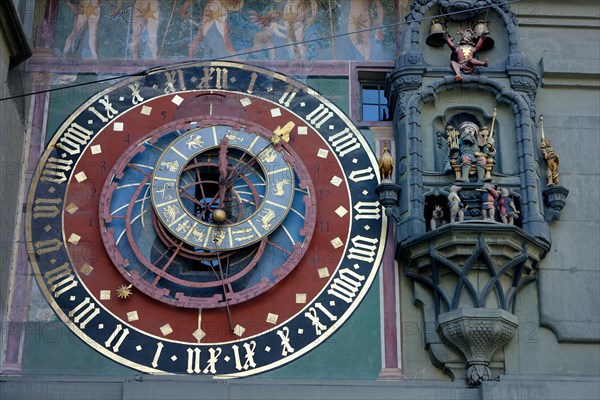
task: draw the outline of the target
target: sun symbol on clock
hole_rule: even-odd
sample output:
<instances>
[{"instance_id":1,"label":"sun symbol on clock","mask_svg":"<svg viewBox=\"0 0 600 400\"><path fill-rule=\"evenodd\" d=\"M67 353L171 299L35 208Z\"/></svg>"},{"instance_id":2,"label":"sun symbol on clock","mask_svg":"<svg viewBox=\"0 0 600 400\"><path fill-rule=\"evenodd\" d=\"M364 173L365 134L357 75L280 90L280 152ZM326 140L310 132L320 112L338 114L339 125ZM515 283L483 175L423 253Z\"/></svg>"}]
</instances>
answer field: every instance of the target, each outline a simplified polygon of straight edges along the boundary
<instances>
[{"instance_id":1,"label":"sun symbol on clock","mask_svg":"<svg viewBox=\"0 0 600 400\"><path fill-rule=\"evenodd\" d=\"M122 285L116 289L117 294L118 298L122 299L126 299L131 296L132 292L132 284L128 285Z\"/></svg>"}]
</instances>

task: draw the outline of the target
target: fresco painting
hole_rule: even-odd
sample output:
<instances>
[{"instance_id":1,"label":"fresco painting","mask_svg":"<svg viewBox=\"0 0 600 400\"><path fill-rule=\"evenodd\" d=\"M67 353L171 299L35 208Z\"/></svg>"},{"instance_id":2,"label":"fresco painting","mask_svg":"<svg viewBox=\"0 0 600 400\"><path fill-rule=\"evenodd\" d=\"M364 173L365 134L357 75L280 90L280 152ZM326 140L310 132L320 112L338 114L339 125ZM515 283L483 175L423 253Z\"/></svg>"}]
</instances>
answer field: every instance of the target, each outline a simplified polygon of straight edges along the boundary
<instances>
[{"instance_id":1,"label":"fresco painting","mask_svg":"<svg viewBox=\"0 0 600 400\"><path fill-rule=\"evenodd\" d=\"M298 62L312 60L354 60L387 61L394 59L395 51L397 6L391 0L170 0L60 0L54 46L57 56L64 58L100 59L184 59L205 60L221 58L240 60L277 60Z\"/></svg>"}]
</instances>

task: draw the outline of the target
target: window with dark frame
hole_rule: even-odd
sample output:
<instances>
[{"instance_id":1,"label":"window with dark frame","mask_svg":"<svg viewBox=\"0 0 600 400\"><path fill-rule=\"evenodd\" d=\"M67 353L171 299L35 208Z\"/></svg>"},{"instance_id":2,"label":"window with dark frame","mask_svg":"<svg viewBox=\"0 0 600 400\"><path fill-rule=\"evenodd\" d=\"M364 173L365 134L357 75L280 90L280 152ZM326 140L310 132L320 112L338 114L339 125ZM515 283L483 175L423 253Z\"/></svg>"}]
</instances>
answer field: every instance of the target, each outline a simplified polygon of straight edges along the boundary
<instances>
[{"instance_id":1,"label":"window with dark frame","mask_svg":"<svg viewBox=\"0 0 600 400\"><path fill-rule=\"evenodd\" d=\"M360 84L360 90L361 114L360 119L363 121L375 122L376 121L390 121L390 116L387 99L384 94L386 78L386 72L360 71L358 76Z\"/></svg>"}]
</instances>

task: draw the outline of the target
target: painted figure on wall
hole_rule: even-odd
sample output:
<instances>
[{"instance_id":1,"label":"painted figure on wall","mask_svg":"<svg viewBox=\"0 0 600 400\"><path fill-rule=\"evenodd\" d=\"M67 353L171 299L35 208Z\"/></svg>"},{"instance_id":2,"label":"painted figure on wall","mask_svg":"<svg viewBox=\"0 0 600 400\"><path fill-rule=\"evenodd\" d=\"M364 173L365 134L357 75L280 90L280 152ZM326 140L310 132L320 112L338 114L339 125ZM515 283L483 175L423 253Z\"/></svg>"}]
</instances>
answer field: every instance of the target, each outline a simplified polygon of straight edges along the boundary
<instances>
[{"instance_id":1,"label":"painted figure on wall","mask_svg":"<svg viewBox=\"0 0 600 400\"><path fill-rule=\"evenodd\" d=\"M462 81L463 79L461 71L467 74L471 74L476 67L482 66L487 67L489 64L489 58L482 61L476 59L475 55L482 47L489 32L483 32L476 44L474 41L476 36L472 29L468 29L466 30L460 30L457 32L461 37L458 46L456 46L447 32L446 33L446 42L452 51L451 66L455 74L455 81Z\"/></svg>"},{"instance_id":2,"label":"painted figure on wall","mask_svg":"<svg viewBox=\"0 0 600 400\"><path fill-rule=\"evenodd\" d=\"M70 8L73 13L74 17L72 30L65 40L62 56L65 57L74 52L74 46L76 38L82 32L87 22L88 30L88 44L92 59L98 59L97 48L97 39L98 25L100 18L100 0L82 0L76 5L69 0L65 0L66 5Z\"/></svg>"},{"instance_id":3,"label":"painted figure on wall","mask_svg":"<svg viewBox=\"0 0 600 400\"><path fill-rule=\"evenodd\" d=\"M316 0L288 0L285 5L283 11L283 16L289 44L294 44L291 46L292 58L296 61L307 61L307 44L304 43L307 28L315 23L318 10L318 5Z\"/></svg>"},{"instance_id":4,"label":"painted figure on wall","mask_svg":"<svg viewBox=\"0 0 600 400\"><path fill-rule=\"evenodd\" d=\"M268 49L269 58L273 61L276 57L276 50L274 47L273 36L275 35L284 39L287 39L287 33L284 31L285 27L280 22L282 18L282 13L278 10L271 10L264 14L261 14L255 11L250 11L248 18L262 29L254 35L253 42L253 47L246 50L256 52L263 49Z\"/></svg>"},{"instance_id":5,"label":"painted figure on wall","mask_svg":"<svg viewBox=\"0 0 600 400\"><path fill-rule=\"evenodd\" d=\"M350 0L350 11L348 19L348 32L358 32L349 36L352 43L364 60L370 60L371 46L371 38L372 28L378 27L374 32L374 38L378 41L382 41L384 37L380 27L383 23L384 11L383 6L380 0ZM375 15L373 18L371 10L373 7Z\"/></svg>"},{"instance_id":6,"label":"painted figure on wall","mask_svg":"<svg viewBox=\"0 0 600 400\"><path fill-rule=\"evenodd\" d=\"M393 0L350 0L346 1L310 0L276 0L270 1L214 0L57 0L60 5L56 20L55 38L63 57L155 59L179 59L183 57L215 57L231 55L245 59L266 59L297 62L316 60L342 60L393 61L394 36L381 27L385 23L392 23L399 16L395 12L397 5ZM322 36L328 39L306 43Z\"/></svg>"},{"instance_id":7,"label":"painted figure on wall","mask_svg":"<svg viewBox=\"0 0 600 400\"><path fill-rule=\"evenodd\" d=\"M192 58L203 39L214 24L223 40L223 44L226 51L233 55L236 53L231 39L229 26L228 15L231 12L236 12L241 10L244 4L244 0L208 0L203 12L200 24L192 23L198 26L198 32L190 44L189 49L188 56ZM195 0L186 0L181 11L181 15L186 19L189 18L188 9Z\"/></svg>"},{"instance_id":8,"label":"painted figure on wall","mask_svg":"<svg viewBox=\"0 0 600 400\"><path fill-rule=\"evenodd\" d=\"M142 32L145 26L148 36L148 45L152 58L156 59L158 50L157 38L159 17L159 7L158 0L135 0L132 11L132 36L130 44L131 55L135 59L140 58L140 45ZM123 6L123 0L118 0L117 6L112 14L116 16L120 13Z\"/></svg>"}]
</instances>

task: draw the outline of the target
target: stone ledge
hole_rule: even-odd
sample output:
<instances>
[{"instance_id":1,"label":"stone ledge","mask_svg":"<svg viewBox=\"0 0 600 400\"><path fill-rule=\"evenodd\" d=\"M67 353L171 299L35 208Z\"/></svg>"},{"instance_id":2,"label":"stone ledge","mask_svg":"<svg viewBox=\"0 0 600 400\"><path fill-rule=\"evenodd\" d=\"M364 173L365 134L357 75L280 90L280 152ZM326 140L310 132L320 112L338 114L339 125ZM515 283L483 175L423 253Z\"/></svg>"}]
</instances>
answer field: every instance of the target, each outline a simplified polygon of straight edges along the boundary
<instances>
[{"instance_id":1,"label":"stone ledge","mask_svg":"<svg viewBox=\"0 0 600 400\"><path fill-rule=\"evenodd\" d=\"M543 57L540 61L540 66L542 82L542 87L562 86L573 87L600 87L600 61L595 59L581 60L557 59L553 57Z\"/></svg>"}]
</instances>

